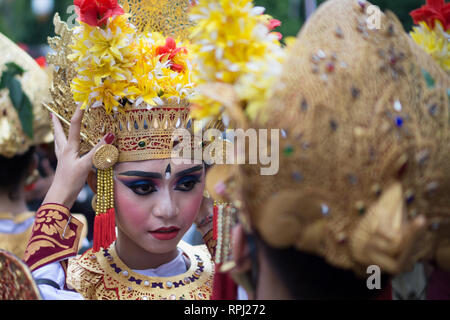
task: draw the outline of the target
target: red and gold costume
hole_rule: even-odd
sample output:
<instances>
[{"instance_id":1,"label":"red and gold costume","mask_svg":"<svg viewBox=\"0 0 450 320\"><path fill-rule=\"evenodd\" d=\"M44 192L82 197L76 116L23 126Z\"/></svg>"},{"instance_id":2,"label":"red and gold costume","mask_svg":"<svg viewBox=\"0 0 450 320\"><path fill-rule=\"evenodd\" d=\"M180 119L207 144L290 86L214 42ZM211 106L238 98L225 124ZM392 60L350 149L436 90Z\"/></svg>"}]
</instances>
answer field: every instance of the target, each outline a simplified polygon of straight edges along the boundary
<instances>
[{"instance_id":1,"label":"red and gold costume","mask_svg":"<svg viewBox=\"0 0 450 320\"><path fill-rule=\"evenodd\" d=\"M65 286L66 290L74 290L82 295L85 299L126 300L145 300L164 299L173 300L178 299L205 300L210 298L213 278L213 265L208 250L205 245L194 247L186 243L180 243L179 247L190 261L190 266L186 272L172 277L149 277L133 271L122 262L115 251L114 244L95 253L90 249L80 256L76 256L82 227L82 223L71 215L68 209L56 204L45 204L38 211L32 237L29 242L25 256L25 260L32 272L49 264L60 263L66 274ZM64 297L63 291L60 298Z\"/></svg>"},{"instance_id":2,"label":"red and gold costume","mask_svg":"<svg viewBox=\"0 0 450 320\"><path fill-rule=\"evenodd\" d=\"M177 1L120 1L121 5L115 1L108 2L109 9L99 15L91 15L92 11L106 9L95 2L75 1L78 10L80 26L71 29L56 16L54 22L57 36L49 41L56 53L49 56L49 63L56 66L51 91L53 100L45 107L61 120L67 133L70 120L77 107L86 109L82 122L80 154L87 152L108 132L115 135L115 143L102 146L94 155L93 164L97 170L97 193L93 205L96 211L93 247L81 256L76 256L82 225L71 213L69 209L57 204L45 204L39 209L31 238L25 253L25 260L39 282L52 286L43 298L95 299L210 299L213 276L213 262L206 246L191 246L183 242L178 245L179 254L176 259L154 270L132 270L123 263L115 251L116 232L115 227L114 189L113 168L116 163L171 158L175 144L172 140L177 129L189 129L190 100L194 86L190 76L192 66L189 61L189 45L187 37L190 24L186 14L191 1L182 0ZM200 150L204 147L200 142L187 144L191 151ZM214 250L215 242L207 233L204 238L210 249ZM192 160L192 155L183 153L180 157ZM184 137L175 137L182 143Z\"/></svg>"},{"instance_id":3,"label":"red and gold costume","mask_svg":"<svg viewBox=\"0 0 450 320\"><path fill-rule=\"evenodd\" d=\"M78 251L78 244L80 240L83 224L71 215L69 209L57 204L45 204L39 208L33 228L33 232L28 244L24 257L25 261L32 271L53 262L67 259L76 255Z\"/></svg>"},{"instance_id":4,"label":"red and gold costume","mask_svg":"<svg viewBox=\"0 0 450 320\"><path fill-rule=\"evenodd\" d=\"M121 300L210 300L212 288L213 272L212 264L209 252L205 246L194 247L184 242L180 242L179 247L191 263L189 269L184 273L169 277L151 277L140 274L131 270L122 262L117 254L113 245L94 254L91 249L80 257L70 260L67 272L67 286L74 289L88 299Z\"/></svg>"}]
</instances>

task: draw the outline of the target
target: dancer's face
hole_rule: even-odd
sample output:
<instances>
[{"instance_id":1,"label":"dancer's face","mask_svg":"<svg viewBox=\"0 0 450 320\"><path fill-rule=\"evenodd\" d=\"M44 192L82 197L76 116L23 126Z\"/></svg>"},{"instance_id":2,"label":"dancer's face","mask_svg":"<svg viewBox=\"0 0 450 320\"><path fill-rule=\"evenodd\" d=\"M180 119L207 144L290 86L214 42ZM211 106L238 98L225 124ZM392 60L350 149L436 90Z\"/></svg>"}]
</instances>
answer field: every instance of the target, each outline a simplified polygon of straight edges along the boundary
<instances>
[{"instance_id":1,"label":"dancer's face","mask_svg":"<svg viewBox=\"0 0 450 320\"><path fill-rule=\"evenodd\" d=\"M117 226L121 232L137 245L149 253L165 253L174 250L184 235L192 225L199 210L203 199L203 193L205 185L205 165L192 164L175 164L169 160L148 160L137 162L126 162L117 164L115 168L115 202Z\"/></svg>"}]
</instances>

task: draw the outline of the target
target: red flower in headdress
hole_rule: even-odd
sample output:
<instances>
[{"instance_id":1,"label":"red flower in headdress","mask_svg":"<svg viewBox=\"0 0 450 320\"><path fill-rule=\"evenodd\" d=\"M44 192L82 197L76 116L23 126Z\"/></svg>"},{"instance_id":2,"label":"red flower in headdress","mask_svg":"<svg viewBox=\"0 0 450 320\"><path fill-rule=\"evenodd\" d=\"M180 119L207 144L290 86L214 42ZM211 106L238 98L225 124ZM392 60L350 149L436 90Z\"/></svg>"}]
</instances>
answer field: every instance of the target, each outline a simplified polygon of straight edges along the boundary
<instances>
[{"instance_id":1,"label":"red flower in headdress","mask_svg":"<svg viewBox=\"0 0 450 320\"><path fill-rule=\"evenodd\" d=\"M267 26L269 29L269 31L272 31L278 27L280 27L282 25L281 21L280 21L276 19L270 19L267 25ZM280 40L284 37L283 36L280 32L271 32L274 34L278 37L279 41Z\"/></svg>"},{"instance_id":2,"label":"red flower in headdress","mask_svg":"<svg viewBox=\"0 0 450 320\"><path fill-rule=\"evenodd\" d=\"M280 23L282 22L276 19L271 19L270 21L269 19L269 23L268 26L270 31L274 30L275 28L280 27L282 23Z\"/></svg>"},{"instance_id":3,"label":"red flower in headdress","mask_svg":"<svg viewBox=\"0 0 450 320\"><path fill-rule=\"evenodd\" d=\"M107 24L107 20L111 17L124 14L124 10L120 6L117 0L74 0L74 4L76 7L76 13L78 14L80 21L81 21L91 26L103 27Z\"/></svg>"},{"instance_id":4,"label":"red flower in headdress","mask_svg":"<svg viewBox=\"0 0 450 320\"><path fill-rule=\"evenodd\" d=\"M181 64L177 64L175 60L178 53L187 53L187 52L186 48L182 47L177 48L176 43L174 39L170 37L166 38L166 42L165 46L161 46L156 49L156 53L158 56L161 55L160 59L161 63L164 59L171 61L171 66L170 68L174 71L178 72L182 72L185 68Z\"/></svg>"},{"instance_id":5,"label":"red flower in headdress","mask_svg":"<svg viewBox=\"0 0 450 320\"><path fill-rule=\"evenodd\" d=\"M439 20L442 24L445 31L449 30L450 26L450 3L445 3L445 0L427 0L425 5L420 8L409 13L413 19L415 24L418 24L423 21L429 26L433 28L435 27L435 20Z\"/></svg>"},{"instance_id":6,"label":"red flower in headdress","mask_svg":"<svg viewBox=\"0 0 450 320\"><path fill-rule=\"evenodd\" d=\"M47 61L45 57L43 56L41 56L35 59L35 60L41 68L45 68L47 65Z\"/></svg>"}]
</instances>

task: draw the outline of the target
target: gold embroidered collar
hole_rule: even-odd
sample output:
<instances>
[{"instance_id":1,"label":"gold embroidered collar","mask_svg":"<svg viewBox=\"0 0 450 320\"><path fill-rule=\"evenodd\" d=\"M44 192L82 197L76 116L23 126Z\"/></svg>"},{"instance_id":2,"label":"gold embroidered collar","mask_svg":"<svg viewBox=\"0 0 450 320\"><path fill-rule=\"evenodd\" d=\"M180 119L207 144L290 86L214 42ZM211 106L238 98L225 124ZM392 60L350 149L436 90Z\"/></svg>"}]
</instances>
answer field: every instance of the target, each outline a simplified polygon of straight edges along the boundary
<instances>
[{"instance_id":1,"label":"gold embroidered collar","mask_svg":"<svg viewBox=\"0 0 450 320\"><path fill-rule=\"evenodd\" d=\"M207 250L192 246L184 242L180 242L179 247L182 251L189 259L191 264L189 268L186 272L176 276L166 277L149 277L135 272L125 265L116 252L114 243L106 250L102 250L94 254L91 251L88 259L96 261L105 273L105 284L109 287L114 287L114 284L120 283L119 292L123 293L127 296L132 295L139 299L149 300L158 299L209 299L211 291L212 285L213 268L212 261Z\"/></svg>"}]
</instances>

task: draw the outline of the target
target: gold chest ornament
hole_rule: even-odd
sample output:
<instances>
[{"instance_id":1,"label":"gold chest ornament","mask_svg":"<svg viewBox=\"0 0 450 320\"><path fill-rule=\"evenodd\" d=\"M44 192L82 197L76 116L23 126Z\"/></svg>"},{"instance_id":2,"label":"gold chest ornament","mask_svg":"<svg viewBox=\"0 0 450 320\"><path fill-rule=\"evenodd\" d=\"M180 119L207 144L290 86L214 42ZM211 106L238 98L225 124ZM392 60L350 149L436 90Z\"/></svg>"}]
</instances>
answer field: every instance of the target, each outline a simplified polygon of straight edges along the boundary
<instances>
[{"instance_id":1,"label":"gold chest ornament","mask_svg":"<svg viewBox=\"0 0 450 320\"><path fill-rule=\"evenodd\" d=\"M180 242L179 247L192 263L185 273L171 277L148 277L135 272L126 266L117 255L114 243L108 248L95 253L90 250L81 256L70 260L67 272L67 284L70 289L74 289L87 299L98 300L209 300L212 293L213 273L213 264L206 246L192 246L184 242Z\"/></svg>"}]
</instances>

